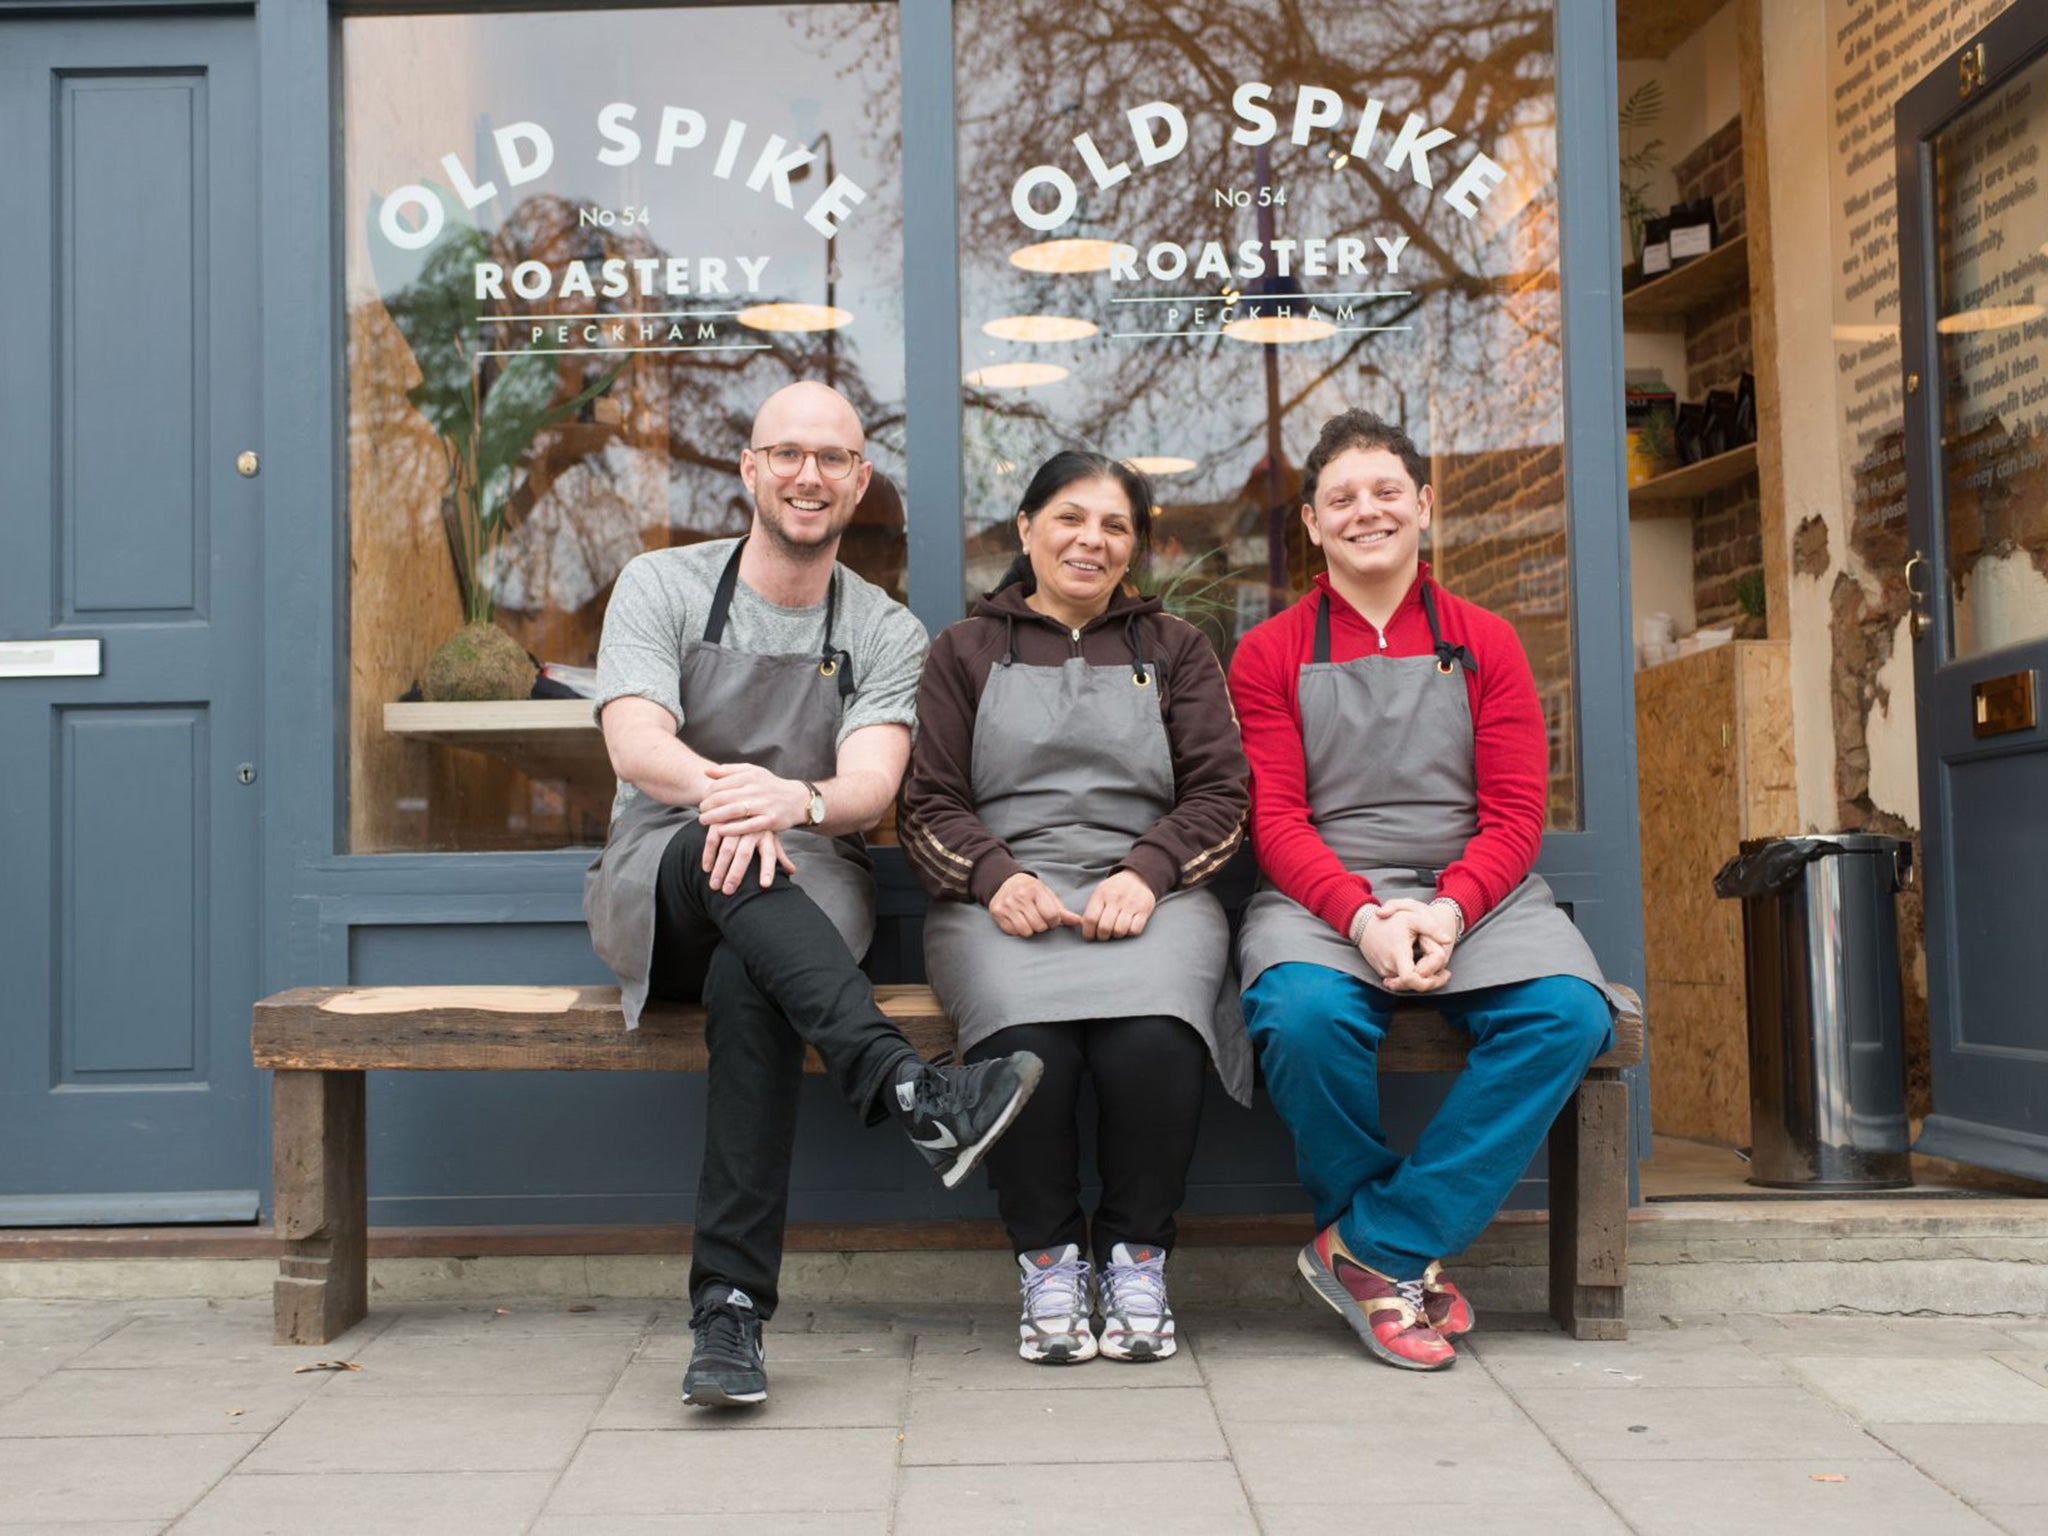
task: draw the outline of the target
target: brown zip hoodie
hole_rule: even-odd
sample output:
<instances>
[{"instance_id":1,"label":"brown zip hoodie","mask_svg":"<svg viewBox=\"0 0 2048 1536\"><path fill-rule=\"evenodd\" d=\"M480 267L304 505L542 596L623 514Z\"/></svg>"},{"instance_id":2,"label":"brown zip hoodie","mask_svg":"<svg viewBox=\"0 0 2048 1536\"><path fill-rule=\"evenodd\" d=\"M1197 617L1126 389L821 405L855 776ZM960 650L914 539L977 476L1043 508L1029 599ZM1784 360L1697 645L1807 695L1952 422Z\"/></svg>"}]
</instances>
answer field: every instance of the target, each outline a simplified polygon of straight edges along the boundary
<instances>
[{"instance_id":1,"label":"brown zip hoodie","mask_svg":"<svg viewBox=\"0 0 2048 1536\"><path fill-rule=\"evenodd\" d=\"M1018 665L1058 667L1077 655L1094 665L1126 664L1133 658L1125 626L1136 614L1145 657L1157 664L1162 712L1174 771L1177 804L1130 847L1117 866L1137 872L1157 896L1203 883L1221 869L1242 840L1248 808L1248 769L1222 668L1208 639L1195 627L1162 611L1158 598L1120 594L1078 634L1028 606L1019 583L978 599L970 617L943 630L931 648L918 689L917 736L899 802L899 836L914 871L932 897L987 904L1007 878L1025 869L980 819L970 793L975 716L992 666L1002 660L1014 620Z\"/></svg>"}]
</instances>

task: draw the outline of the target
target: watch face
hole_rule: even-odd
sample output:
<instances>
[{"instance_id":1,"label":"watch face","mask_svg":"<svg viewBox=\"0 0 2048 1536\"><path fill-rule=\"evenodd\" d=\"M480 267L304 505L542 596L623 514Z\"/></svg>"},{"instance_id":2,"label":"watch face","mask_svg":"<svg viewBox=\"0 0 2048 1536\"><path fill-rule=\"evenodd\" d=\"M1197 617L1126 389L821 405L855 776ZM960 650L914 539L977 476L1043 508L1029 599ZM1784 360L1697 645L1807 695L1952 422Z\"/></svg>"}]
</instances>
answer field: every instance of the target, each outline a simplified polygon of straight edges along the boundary
<instances>
[{"instance_id":1,"label":"watch face","mask_svg":"<svg viewBox=\"0 0 2048 1536\"><path fill-rule=\"evenodd\" d=\"M810 823L814 825L822 823L825 812L823 793L813 792L809 802L808 815Z\"/></svg>"}]
</instances>

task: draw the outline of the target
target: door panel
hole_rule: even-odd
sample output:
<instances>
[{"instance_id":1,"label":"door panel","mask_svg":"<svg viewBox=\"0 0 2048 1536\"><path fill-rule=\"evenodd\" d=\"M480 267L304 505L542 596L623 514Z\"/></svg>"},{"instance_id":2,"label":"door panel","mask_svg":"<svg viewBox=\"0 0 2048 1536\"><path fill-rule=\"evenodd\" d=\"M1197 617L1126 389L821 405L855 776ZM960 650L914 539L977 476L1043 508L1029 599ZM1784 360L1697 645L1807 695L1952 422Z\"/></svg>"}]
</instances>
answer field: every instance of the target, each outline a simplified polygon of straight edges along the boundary
<instances>
[{"instance_id":1,"label":"door panel","mask_svg":"<svg viewBox=\"0 0 2048 1536\"><path fill-rule=\"evenodd\" d=\"M259 492L234 466L239 451L258 446L253 21L244 17L68 22L0 20L0 140L9 146L10 173L0 197L0 266L28 302L0 359L0 523L9 557L0 563L0 641L100 640L97 677L0 677L0 975L0 1223L253 1219L259 1109L246 1041L258 941Z\"/></svg>"},{"instance_id":2,"label":"door panel","mask_svg":"<svg viewBox=\"0 0 2048 1536\"><path fill-rule=\"evenodd\" d=\"M2048 731L2019 719L2002 728L1982 688L2002 678L2048 676L2048 315L2037 269L2048 246L2048 199L2039 195L2038 147L2048 135L2048 12L2015 4L1903 100L1899 111L1903 345L1909 403L1906 438L1914 604L1916 705L1921 771L1933 1108L1916 1148L2038 1179L2048 1178L2048 999L2037 981L2041 914L2048 907Z\"/></svg>"}]
</instances>

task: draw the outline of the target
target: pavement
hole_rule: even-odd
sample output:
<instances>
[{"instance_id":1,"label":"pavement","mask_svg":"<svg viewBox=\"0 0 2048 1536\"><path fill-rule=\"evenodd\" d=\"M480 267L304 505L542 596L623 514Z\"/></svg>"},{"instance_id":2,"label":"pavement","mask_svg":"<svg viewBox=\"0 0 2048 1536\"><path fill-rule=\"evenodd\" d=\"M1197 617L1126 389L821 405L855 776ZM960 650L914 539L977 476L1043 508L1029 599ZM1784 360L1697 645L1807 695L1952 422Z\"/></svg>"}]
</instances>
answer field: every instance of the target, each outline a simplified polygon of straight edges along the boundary
<instances>
[{"instance_id":1,"label":"pavement","mask_svg":"<svg viewBox=\"0 0 2048 1536\"><path fill-rule=\"evenodd\" d=\"M265 1302L0 1300L0 1533L536 1533L963 1533L1034 1530L1204 1533L1499 1532L2048 1533L2048 1320L1825 1315L1672 1317L1638 1320L1626 1344L1575 1343L1538 1318L1482 1315L1455 1368L1428 1376L1399 1372L1366 1359L1337 1317L1317 1308L1182 1312L1182 1354L1161 1364L1037 1368L1015 1359L1013 1314L965 1307L786 1309L769 1327L770 1403L753 1411L688 1410L678 1400L688 1327L675 1301L519 1299L384 1304L347 1336L321 1348L273 1347Z\"/></svg>"}]
</instances>

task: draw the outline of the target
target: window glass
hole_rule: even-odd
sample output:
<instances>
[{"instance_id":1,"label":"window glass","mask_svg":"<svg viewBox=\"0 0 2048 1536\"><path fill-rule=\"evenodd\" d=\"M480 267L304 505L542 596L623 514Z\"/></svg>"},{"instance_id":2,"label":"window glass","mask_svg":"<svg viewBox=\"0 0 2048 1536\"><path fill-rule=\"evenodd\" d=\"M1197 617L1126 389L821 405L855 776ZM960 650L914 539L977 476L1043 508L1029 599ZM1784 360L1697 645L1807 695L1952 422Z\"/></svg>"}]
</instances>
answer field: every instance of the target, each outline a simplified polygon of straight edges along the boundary
<instances>
[{"instance_id":1,"label":"window glass","mask_svg":"<svg viewBox=\"0 0 2048 1536\"><path fill-rule=\"evenodd\" d=\"M2048 367L2048 281L2048 198L2041 197L2035 168L2048 127L2048 59L2028 67L1935 138L1938 336L1942 383L1941 484L1954 660L2048 637Z\"/></svg>"},{"instance_id":2,"label":"window glass","mask_svg":"<svg viewBox=\"0 0 2048 1536\"><path fill-rule=\"evenodd\" d=\"M1156 477L1155 555L1145 582L1230 652L1238 635L1302 593L1320 565L1300 523L1300 467L1326 417L1362 405L1406 427L1430 462L1440 510L1424 553L1448 588L1510 618L1529 652L1551 732L1553 827L1578 825L1563 443L1553 32L1550 8L1451 0L1426 6L1322 0L1284 6L1228 0L1185 15L1159 6L1100 11L1053 0L957 0L956 23L968 593L990 587L1014 552L1016 500L1036 463L1061 446L1084 444L1130 460Z\"/></svg>"},{"instance_id":3,"label":"window glass","mask_svg":"<svg viewBox=\"0 0 2048 1536\"><path fill-rule=\"evenodd\" d=\"M902 270L896 8L859 3L351 17L342 22L350 621L348 846L355 852L540 848L601 842L614 784L587 705L573 697L594 665L606 601L622 565L641 551L744 532L751 510L736 465L758 402L796 377L833 382L861 411L877 473L840 558L900 597L904 579ZM857 24L867 51L856 76L838 51L847 24ZM531 658L548 666L538 699Z\"/></svg>"}]
</instances>

